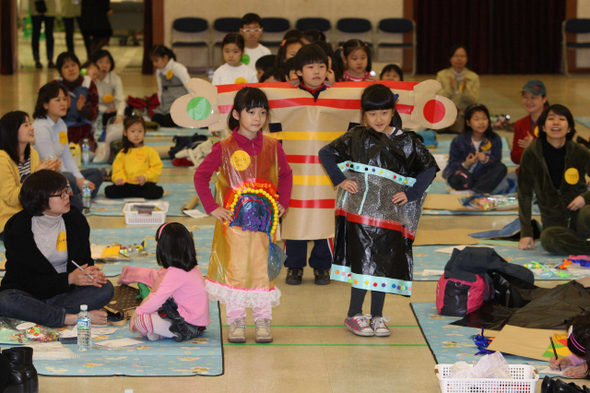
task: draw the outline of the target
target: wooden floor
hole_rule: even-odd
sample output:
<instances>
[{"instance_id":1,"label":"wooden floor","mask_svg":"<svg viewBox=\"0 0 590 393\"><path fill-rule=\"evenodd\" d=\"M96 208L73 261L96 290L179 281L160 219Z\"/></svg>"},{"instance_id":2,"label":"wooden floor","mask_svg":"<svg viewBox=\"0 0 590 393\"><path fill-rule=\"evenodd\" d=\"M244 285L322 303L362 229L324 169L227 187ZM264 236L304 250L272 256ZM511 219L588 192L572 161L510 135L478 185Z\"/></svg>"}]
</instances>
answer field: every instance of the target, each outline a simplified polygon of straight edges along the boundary
<instances>
[{"instance_id":1,"label":"wooden floor","mask_svg":"<svg viewBox=\"0 0 590 393\"><path fill-rule=\"evenodd\" d=\"M129 388L136 392L249 392L253 391L268 392L438 392L439 388L433 370L435 363L410 308L409 302L435 301L435 282L414 282L412 298L388 295L385 304L384 315L391 317L392 335L388 338L359 338L347 331L342 324L347 312L350 287L342 283L333 283L327 286L314 286L311 269L305 269L303 285L289 286L284 284L284 270L278 282L283 295L280 306L273 311L273 324L282 326L273 328L274 345L225 345L225 375L218 377L188 377L166 378L114 377L71 378L41 377L41 392L121 392ZM11 76L0 76L0 113L18 109L32 113L37 92L40 86L56 77L56 71L32 71L29 61L21 72ZM505 113L517 120L526 114L521 104L520 93L522 87L530 77L526 75L481 76L481 101L494 114ZM568 78L556 75L535 75L546 83L549 103L560 103L569 107L575 116L590 116L590 78ZM477 230L499 228L515 218L510 216L466 216L460 217L424 216L419 228L439 229L470 228ZM120 71L126 94L137 96L151 95L157 91L155 77ZM98 217L90 216L89 221L92 228L124 227L124 218ZM169 174L177 175L171 181L192 181L192 171L183 168L165 169L161 181L165 183ZM213 219L196 220L188 218L178 218L184 224L212 223ZM590 130L578 125L578 132L586 138L590 135ZM253 327L248 330L248 342L253 344ZM420 81L433 76L420 75L413 79ZM124 53L125 49L112 48L114 53ZM364 308L369 308L370 295ZM376 64L375 69L379 70L383 65ZM228 333L224 328L224 343ZM390 344L402 344L410 346L394 346Z\"/></svg>"}]
</instances>

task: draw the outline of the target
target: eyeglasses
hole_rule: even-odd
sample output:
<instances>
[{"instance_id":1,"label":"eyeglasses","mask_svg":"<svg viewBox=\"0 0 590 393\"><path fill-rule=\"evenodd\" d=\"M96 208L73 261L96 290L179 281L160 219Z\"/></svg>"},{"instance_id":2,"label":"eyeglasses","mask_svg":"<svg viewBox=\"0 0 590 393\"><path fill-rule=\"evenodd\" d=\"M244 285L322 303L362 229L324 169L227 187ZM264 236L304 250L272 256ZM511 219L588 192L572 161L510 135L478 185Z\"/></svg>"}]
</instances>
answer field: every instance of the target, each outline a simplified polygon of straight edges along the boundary
<instances>
[{"instance_id":1,"label":"eyeglasses","mask_svg":"<svg viewBox=\"0 0 590 393\"><path fill-rule=\"evenodd\" d=\"M262 29L258 28L259 29L243 29L242 31L247 34L252 33L258 33L262 32Z\"/></svg>"},{"instance_id":2,"label":"eyeglasses","mask_svg":"<svg viewBox=\"0 0 590 393\"><path fill-rule=\"evenodd\" d=\"M69 193L67 187L66 189L62 191L62 192L58 194L51 195L48 197L60 197L62 199L67 199L69 197Z\"/></svg>"}]
</instances>

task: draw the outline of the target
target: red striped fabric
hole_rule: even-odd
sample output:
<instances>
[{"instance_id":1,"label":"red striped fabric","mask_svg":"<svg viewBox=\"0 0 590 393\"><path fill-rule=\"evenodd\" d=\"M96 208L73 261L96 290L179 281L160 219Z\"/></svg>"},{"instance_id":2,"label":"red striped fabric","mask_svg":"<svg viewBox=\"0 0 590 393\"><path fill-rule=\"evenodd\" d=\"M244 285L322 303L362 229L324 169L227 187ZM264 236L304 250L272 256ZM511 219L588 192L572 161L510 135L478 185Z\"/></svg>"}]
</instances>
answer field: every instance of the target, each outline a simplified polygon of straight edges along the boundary
<instances>
[{"instance_id":1,"label":"red striped fabric","mask_svg":"<svg viewBox=\"0 0 590 393\"><path fill-rule=\"evenodd\" d=\"M356 223L363 224L386 229L394 230L402 233L403 236L409 239L413 240L415 236L415 232L403 227L401 223L394 221L363 216L348 212L347 212L342 209L337 209L335 214L345 217L348 221Z\"/></svg>"},{"instance_id":2,"label":"red striped fabric","mask_svg":"<svg viewBox=\"0 0 590 393\"><path fill-rule=\"evenodd\" d=\"M335 206L335 201L336 200L332 199L305 200L291 199L288 207L299 208L312 208L329 209L333 209Z\"/></svg>"},{"instance_id":3,"label":"red striped fabric","mask_svg":"<svg viewBox=\"0 0 590 393\"><path fill-rule=\"evenodd\" d=\"M314 155L286 155L287 161L288 163L303 164L319 164L321 163L319 157Z\"/></svg>"}]
</instances>

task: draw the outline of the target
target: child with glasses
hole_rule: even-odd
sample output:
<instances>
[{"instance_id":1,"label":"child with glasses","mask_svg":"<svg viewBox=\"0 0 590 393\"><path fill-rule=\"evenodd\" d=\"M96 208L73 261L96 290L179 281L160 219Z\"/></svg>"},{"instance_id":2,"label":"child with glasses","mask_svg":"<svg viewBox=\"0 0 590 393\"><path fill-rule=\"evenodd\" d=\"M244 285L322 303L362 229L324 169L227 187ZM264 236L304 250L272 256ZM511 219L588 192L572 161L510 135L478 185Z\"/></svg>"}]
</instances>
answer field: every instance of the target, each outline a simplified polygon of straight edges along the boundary
<instances>
[{"instance_id":1,"label":"child with glasses","mask_svg":"<svg viewBox=\"0 0 590 393\"><path fill-rule=\"evenodd\" d=\"M247 13L242 18L239 32L244 38L245 44L244 55L242 58L242 63L247 65L256 71L256 63L259 58L263 56L270 55L271 51L266 47L262 45L258 42L263 32L262 21L259 15L254 13Z\"/></svg>"}]
</instances>

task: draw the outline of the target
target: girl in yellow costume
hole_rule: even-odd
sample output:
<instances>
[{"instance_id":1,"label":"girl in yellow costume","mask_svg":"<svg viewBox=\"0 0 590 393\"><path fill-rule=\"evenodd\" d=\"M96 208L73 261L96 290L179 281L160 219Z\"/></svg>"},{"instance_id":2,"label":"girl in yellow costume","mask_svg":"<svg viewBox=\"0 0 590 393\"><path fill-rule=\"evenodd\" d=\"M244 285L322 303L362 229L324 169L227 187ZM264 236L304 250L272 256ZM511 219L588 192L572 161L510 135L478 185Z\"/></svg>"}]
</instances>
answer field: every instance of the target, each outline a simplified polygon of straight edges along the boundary
<instances>
[{"instance_id":1,"label":"girl in yellow costume","mask_svg":"<svg viewBox=\"0 0 590 393\"><path fill-rule=\"evenodd\" d=\"M267 125L269 105L265 94L258 88L244 87L236 95L228 123L233 132L231 136L213 145L212 151L198 168L195 174L195 187L206 211L220 221L216 225L208 272L205 287L211 299L220 301L226 305L227 322L230 326L229 342L245 342L246 308L251 306L256 327L256 342L271 342L270 321L272 317L272 307L278 305L281 292L274 286L274 278L269 278L269 255L277 250L273 243L278 219L284 212L289 203L292 185L292 173L281 145L274 139L263 135L260 130ZM214 171L217 171L217 193L215 201L209 189L209 182Z\"/></svg>"}]
</instances>

